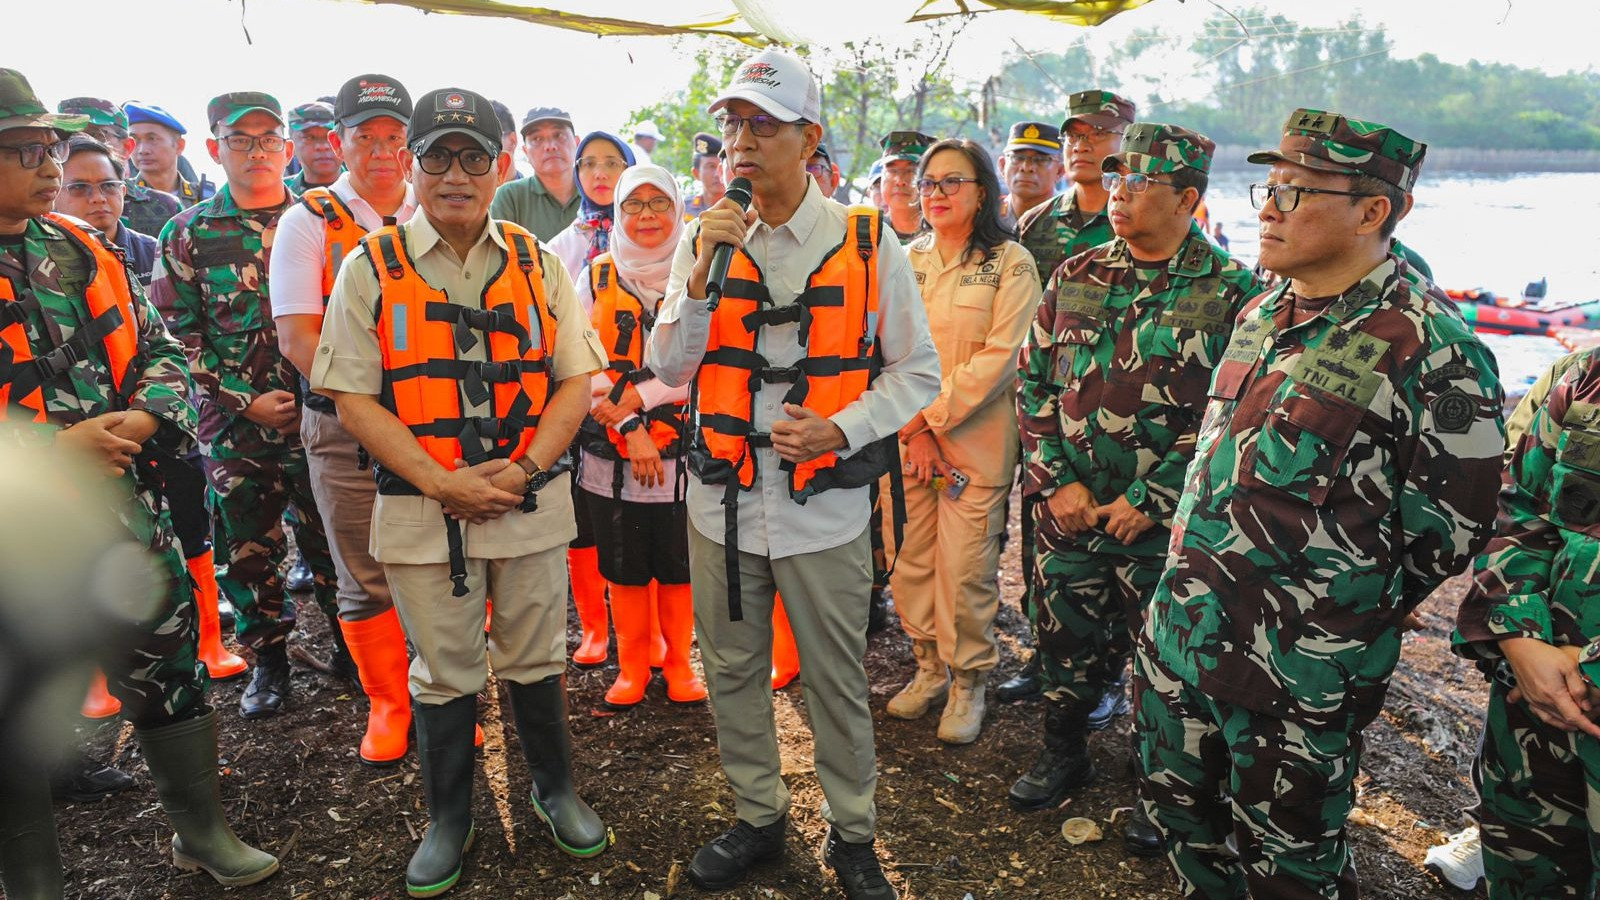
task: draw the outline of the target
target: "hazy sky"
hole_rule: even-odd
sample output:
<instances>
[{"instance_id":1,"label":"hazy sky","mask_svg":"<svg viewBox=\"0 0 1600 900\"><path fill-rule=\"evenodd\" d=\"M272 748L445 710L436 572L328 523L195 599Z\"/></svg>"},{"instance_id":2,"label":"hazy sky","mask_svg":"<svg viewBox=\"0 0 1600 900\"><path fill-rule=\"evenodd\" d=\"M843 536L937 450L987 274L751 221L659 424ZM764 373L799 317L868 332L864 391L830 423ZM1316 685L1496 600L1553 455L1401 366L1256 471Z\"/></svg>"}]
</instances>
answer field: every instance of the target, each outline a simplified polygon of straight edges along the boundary
<instances>
[{"instance_id":1,"label":"hazy sky","mask_svg":"<svg viewBox=\"0 0 1600 900\"><path fill-rule=\"evenodd\" d=\"M203 131L205 100L226 90L261 89L273 93L287 106L334 92L347 77L375 70L399 78L415 95L435 87L462 86L506 102L518 116L535 103L564 106L573 112L579 131L615 127L635 108L682 87L693 68L684 44L665 38L606 39L513 21L425 14L399 7L324 0L196 0L49 0L7 0L5 65L21 70L48 103L83 93L163 104L196 132ZM1401 56L1430 51L1448 60L1489 59L1561 71L1592 67L1597 61L1592 37L1600 31L1600 7L1571 0L1353 0L1347 2L1260 0L1260 4L1309 26L1326 26L1353 12L1388 26ZM1190 33L1219 7L1205 0L1158 0L1090 31L1020 14L986 14L966 29L951 59L957 75L985 74L1018 43L1034 52L1080 45L1095 53L1136 29L1156 26ZM859 35L892 32L879 8L915 8L915 0L799 0L795 3L823 35L841 42ZM587 3L565 0L544 4L617 16L641 7L693 13L725 6L717 0L617 0ZM199 164L205 151L196 144L187 152ZM1219 5L1236 10L1250 4L1221 0Z\"/></svg>"}]
</instances>

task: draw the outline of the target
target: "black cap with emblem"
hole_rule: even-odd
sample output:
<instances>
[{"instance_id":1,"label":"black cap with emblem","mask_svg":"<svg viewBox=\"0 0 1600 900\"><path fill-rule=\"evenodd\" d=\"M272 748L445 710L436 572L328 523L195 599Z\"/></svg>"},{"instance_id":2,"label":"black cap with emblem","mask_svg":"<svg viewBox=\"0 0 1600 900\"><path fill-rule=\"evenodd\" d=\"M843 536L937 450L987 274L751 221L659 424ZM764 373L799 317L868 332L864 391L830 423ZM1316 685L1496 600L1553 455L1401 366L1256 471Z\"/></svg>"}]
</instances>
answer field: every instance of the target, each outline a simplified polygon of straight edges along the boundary
<instances>
[{"instance_id":1,"label":"black cap with emblem","mask_svg":"<svg viewBox=\"0 0 1600 900\"><path fill-rule=\"evenodd\" d=\"M407 131L407 143L415 154L425 153L439 138L451 133L467 135L478 141L485 151L496 154L501 153L501 138L498 121L491 102L482 95L460 88L445 88L427 92L418 99Z\"/></svg>"},{"instance_id":2,"label":"black cap with emblem","mask_svg":"<svg viewBox=\"0 0 1600 900\"><path fill-rule=\"evenodd\" d=\"M335 118L344 127L353 128L371 119L387 115L407 125L413 112L412 101L404 86L389 76L374 73L357 76L348 80L341 88L333 104Z\"/></svg>"}]
</instances>

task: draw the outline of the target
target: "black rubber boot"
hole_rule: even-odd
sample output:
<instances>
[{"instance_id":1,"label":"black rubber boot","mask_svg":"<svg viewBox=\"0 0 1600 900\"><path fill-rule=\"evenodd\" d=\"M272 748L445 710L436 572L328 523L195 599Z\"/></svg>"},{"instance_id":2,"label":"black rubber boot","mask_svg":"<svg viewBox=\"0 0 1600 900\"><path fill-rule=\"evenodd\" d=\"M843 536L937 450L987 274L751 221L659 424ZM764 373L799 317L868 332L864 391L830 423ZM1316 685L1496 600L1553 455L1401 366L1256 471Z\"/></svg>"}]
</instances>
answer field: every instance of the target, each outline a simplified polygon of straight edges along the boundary
<instances>
[{"instance_id":1,"label":"black rubber boot","mask_svg":"<svg viewBox=\"0 0 1600 900\"><path fill-rule=\"evenodd\" d=\"M1109 727L1115 719L1128 714L1131 708L1127 692L1127 679L1125 675L1107 685L1099 702L1090 713L1087 720L1087 727L1092 731L1100 731Z\"/></svg>"},{"instance_id":2,"label":"black rubber boot","mask_svg":"<svg viewBox=\"0 0 1600 900\"><path fill-rule=\"evenodd\" d=\"M849 900L897 900L898 894L885 877L875 851L875 843L872 839L861 843L845 842L831 826L828 833L824 858L826 862L834 871Z\"/></svg>"},{"instance_id":3,"label":"black rubber boot","mask_svg":"<svg viewBox=\"0 0 1600 900\"><path fill-rule=\"evenodd\" d=\"M563 675L558 674L531 684L507 682L520 741L529 766L533 789L531 799L536 813L550 828L554 841L563 852L579 858L595 857L610 846L609 831L599 817L577 794L573 785L571 766L572 752L567 717L567 697Z\"/></svg>"},{"instance_id":4,"label":"black rubber boot","mask_svg":"<svg viewBox=\"0 0 1600 900\"><path fill-rule=\"evenodd\" d=\"M287 645L281 642L258 649L250 680L240 700L240 715L246 719L258 719L271 717L281 711L288 703L291 689L290 669L287 654Z\"/></svg>"},{"instance_id":5,"label":"black rubber boot","mask_svg":"<svg viewBox=\"0 0 1600 900\"><path fill-rule=\"evenodd\" d=\"M203 715L161 727L135 729L162 806L175 832L172 839L173 863L185 871L205 871L219 883L229 887L256 884L279 870L279 862L274 856L245 844L232 833L221 801L218 768L216 711L208 709Z\"/></svg>"},{"instance_id":6,"label":"black rubber boot","mask_svg":"<svg viewBox=\"0 0 1600 900\"><path fill-rule=\"evenodd\" d=\"M889 620L889 609L892 604L892 594L887 586L873 585L869 597L869 612L867 630L868 636L882 631L887 625Z\"/></svg>"},{"instance_id":7,"label":"black rubber boot","mask_svg":"<svg viewBox=\"0 0 1600 900\"><path fill-rule=\"evenodd\" d=\"M1133 855L1152 858L1164 855L1164 842L1160 833L1146 815L1141 802L1135 797L1132 813L1124 825L1123 838L1126 849Z\"/></svg>"},{"instance_id":8,"label":"black rubber boot","mask_svg":"<svg viewBox=\"0 0 1600 900\"><path fill-rule=\"evenodd\" d=\"M718 891L730 889L738 884L753 866L779 859L784 855L787 818L783 818L766 826L756 827L742 820L737 821L733 828L715 838L696 852L689 868L689 877L692 883L704 890Z\"/></svg>"},{"instance_id":9,"label":"black rubber boot","mask_svg":"<svg viewBox=\"0 0 1600 900\"><path fill-rule=\"evenodd\" d=\"M50 782L51 795L54 800L72 802L94 802L131 789L134 785L133 778L117 768L91 761L81 752L73 752L51 773Z\"/></svg>"},{"instance_id":10,"label":"black rubber boot","mask_svg":"<svg viewBox=\"0 0 1600 900\"><path fill-rule=\"evenodd\" d=\"M1074 700L1047 700L1045 713L1044 746L1030 771L1021 777L1011 788L1008 797L1013 808L1026 812L1050 809L1059 805L1068 793L1088 784L1097 776L1088 750L1086 720L1092 704Z\"/></svg>"},{"instance_id":11,"label":"black rubber boot","mask_svg":"<svg viewBox=\"0 0 1600 900\"><path fill-rule=\"evenodd\" d=\"M42 777L28 777L14 771L5 779L0 779L0 887L7 900L61 900L64 894L64 879L50 794Z\"/></svg>"},{"instance_id":12,"label":"black rubber boot","mask_svg":"<svg viewBox=\"0 0 1600 900\"><path fill-rule=\"evenodd\" d=\"M1001 701L1008 702L1037 699L1042 696L1043 688L1040 656L1036 649L1017 674L998 685L995 692L996 698Z\"/></svg>"},{"instance_id":13,"label":"black rubber boot","mask_svg":"<svg viewBox=\"0 0 1600 900\"><path fill-rule=\"evenodd\" d=\"M476 833L470 814L475 763L474 732L476 721L476 696L471 694L437 705L413 703L413 713L425 798L431 821L428 831L409 862L406 874L407 893L413 897L433 897L449 891L461 876L463 856L470 850Z\"/></svg>"}]
</instances>

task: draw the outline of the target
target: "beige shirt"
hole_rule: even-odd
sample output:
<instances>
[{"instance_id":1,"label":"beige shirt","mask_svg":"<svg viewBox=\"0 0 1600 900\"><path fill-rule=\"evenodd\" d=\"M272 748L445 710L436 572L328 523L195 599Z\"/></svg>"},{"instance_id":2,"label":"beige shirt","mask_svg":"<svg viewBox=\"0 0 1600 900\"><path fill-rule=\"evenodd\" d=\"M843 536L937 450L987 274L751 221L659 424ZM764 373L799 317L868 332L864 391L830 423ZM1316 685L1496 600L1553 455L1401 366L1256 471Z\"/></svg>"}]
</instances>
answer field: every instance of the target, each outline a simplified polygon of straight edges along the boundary
<instances>
[{"instance_id":1,"label":"beige shirt","mask_svg":"<svg viewBox=\"0 0 1600 900\"><path fill-rule=\"evenodd\" d=\"M885 363L868 391L830 417L849 443L840 455L848 456L873 441L893 434L932 399L939 382L938 355L929 338L927 323L905 255L885 216L877 254L879 314L876 333ZM738 495L738 545L742 551L775 559L824 550L850 543L866 527L870 513L868 488L834 489L811 496L803 506L793 501L777 452L769 447L755 450L757 478L753 489ZM824 197L812 178L806 196L788 221L775 228L758 219L748 230L744 248L761 270L775 307L792 304L824 257L846 239L847 207ZM694 265L695 224L689 227L679 245L656 326L651 332L645 362L662 382L670 386L686 384L696 373L704 356L712 320L705 301L688 298L687 282ZM699 533L721 545L725 540L723 488L690 477L686 498L690 521ZM798 325L792 322L762 327L755 348L774 367L790 367L806 355L798 340ZM791 385L759 383L753 400L754 430L766 433L784 412L781 400Z\"/></svg>"},{"instance_id":2,"label":"beige shirt","mask_svg":"<svg viewBox=\"0 0 1600 900\"><path fill-rule=\"evenodd\" d=\"M375 321L380 284L363 248L352 253L340 270L330 300L310 378L314 390L380 395L383 379L382 354ZM497 225L487 227L463 261L439 235L425 214L420 214L399 229L418 272L435 289L443 290L451 301L481 308L481 297L489 281L506 263L510 252ZM536 512L513 511L482 524L463 524L465 554L472 558L506 558L527 555L565 544L576 536L569 477L562 474L541 491ZM370 548L373 558L385 563L426 564L449 562L441 504L423 496L379 496L374 504ZM589 376L603 367L606 359L597 336L580 306L571 280L557 257L540 247L545 291L551 314L560 324L553 348L555 381ZM480 341L462 358L487 360L487 341ZM468 415L487 415L486 405L465 408Z\"/></svg>"},{"instance_id":3,"label":"beige shirt","mask_svg":"<svg viewBox=\"0 0 1600 900\"><path fill-rule=\"evenodd\" d=\"M1003 487L1011 483L1018 456L1018 427L1015 399L1018 354L1040 302L1042 291L1031 254L1017 242L1008 241L1000 247L997 260L945 262L931 233L926 233L908 245L908 258L924 302L931 334L939 355L942 377L939 395L923 412L947 463L967 475L976 486Z\"/></svg>"}]
</instances>

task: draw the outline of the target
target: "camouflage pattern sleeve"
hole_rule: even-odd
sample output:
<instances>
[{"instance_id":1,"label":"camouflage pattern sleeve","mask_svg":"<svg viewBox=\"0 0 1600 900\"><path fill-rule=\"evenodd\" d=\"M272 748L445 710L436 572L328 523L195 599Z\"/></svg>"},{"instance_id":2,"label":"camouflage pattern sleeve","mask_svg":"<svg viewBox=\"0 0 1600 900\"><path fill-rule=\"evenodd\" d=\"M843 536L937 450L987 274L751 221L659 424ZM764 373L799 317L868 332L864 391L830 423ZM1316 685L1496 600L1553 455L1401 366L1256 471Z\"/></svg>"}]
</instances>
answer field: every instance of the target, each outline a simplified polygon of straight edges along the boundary
<instances>
[{"instance_id":1,"label":"camouflage pattern sleeve","mask_svg":"<svg viewBox=\"0 0 1600 900\"><path fill-rule=\"evenodd\" d=\"M163 424L156 438L167 450L180 455L188 452L193 446L197 429L197 415L191 400L193 389L184 349L168 330L155 306L147 299L135 281L132 285L135 315L138 321L143 369L138 384L130 401L130 408L144 410L156 416Z\"/></svg>"},{"instance_id":2,"label":"camouflage pattern sleeve","mask_svg":"<svg viewBox=\"0 0 1600 900\"><path fill-rule=\"evenodd\" d=\"M165 318L170 332L182 343L187 354L198 399L212 404L230 418L237 416L256 398L257 392L248 379L237 377L229 371L226 358L211 342L215 332L193 262L194 251L189 226L196 216L194 206L168 223L161 235L161 249L152 278L151 299Z\"/></svg>"},{"instance_id":3,"label":"camouflage pattern sleeve","mask_svg":"<svg viewBox=\"0 0 1600 900\"><path fill-rule=\"evenodd\" d=\"M1022 491L1026 495L1035 495L1072 482L1074 477L1068 462L1057 412L1054 333L1057 278L1053 274L1039 304L1031 328L1020 353L1017 401L1023 457Z\"/></svg>"},{"instance_id":4,"label":"camouflage pattern sleeve","mask_svg":"<svg viewBox=\"0 0 1600 900\"><path fill-rule=\"evenodd\" d=\"M1493 533L1496 493L1487 486L1497 483L1504 444L1503 395L1494 356L1479 342L1463 334L1464 340L1438 342L1412 378L1403 380L1395 398L1395 420L1410 419L1415 425L1404 433L1397 448L1397 468L1405 473L1396 498L1404 584L1400 601L1408 610L1420 604L1443 581L1466 570ZM1445 328L1461 327L1452 320Z\"/></svg>"}]
</instances>

